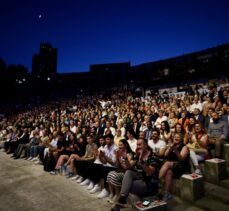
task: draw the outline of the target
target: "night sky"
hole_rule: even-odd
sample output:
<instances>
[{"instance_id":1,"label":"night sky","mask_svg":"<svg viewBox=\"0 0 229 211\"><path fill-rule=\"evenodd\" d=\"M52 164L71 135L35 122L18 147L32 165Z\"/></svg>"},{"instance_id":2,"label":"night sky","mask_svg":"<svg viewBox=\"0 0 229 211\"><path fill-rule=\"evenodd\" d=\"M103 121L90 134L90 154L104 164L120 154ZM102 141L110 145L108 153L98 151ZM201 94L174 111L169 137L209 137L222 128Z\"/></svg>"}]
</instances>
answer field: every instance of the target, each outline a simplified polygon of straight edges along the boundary
<instances>
[{"instance_id":1,"label":"night sky","mask_svg":"<svg viewBox=\"0 0 229 211\"><path fill-rule=\"evenodd\" d=\"M225 43L229 43L229 0L223 0L108 0L3 0L0 6L0 57L8 64L20 64L24 65L31 71L33 53L39 53L39 47L41 42L48 42L58 49L58 67L57 69L59 73L89 71L89 64L124 62L130 61L132 65L164 59L217 46Z\"/></svg>"}]
</instances>

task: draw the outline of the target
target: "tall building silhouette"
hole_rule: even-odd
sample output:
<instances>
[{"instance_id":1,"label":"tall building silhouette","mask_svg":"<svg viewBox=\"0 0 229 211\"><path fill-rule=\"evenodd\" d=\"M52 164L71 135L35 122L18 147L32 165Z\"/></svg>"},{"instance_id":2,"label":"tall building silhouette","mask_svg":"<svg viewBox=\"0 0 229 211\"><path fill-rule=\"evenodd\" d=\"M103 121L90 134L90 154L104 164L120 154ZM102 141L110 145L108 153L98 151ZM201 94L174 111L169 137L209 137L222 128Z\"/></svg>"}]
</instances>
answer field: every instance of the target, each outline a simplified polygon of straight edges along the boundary
<instances>
[{"instance_id":1,"label":"tall building silhouette","mask_svg":"<svg viewBox=\"0 0 229 211\"><path fill-rule=\"evenodd\" d=\"M51 44L47 43L41 43L40 46L40 50L39 54L35 54L33 57L32 62L32 75L36 77L37 78L45 78L43 77L49 78L56 75L57 71L57 49L52 46Z\"/></svg>"}]
</instances>

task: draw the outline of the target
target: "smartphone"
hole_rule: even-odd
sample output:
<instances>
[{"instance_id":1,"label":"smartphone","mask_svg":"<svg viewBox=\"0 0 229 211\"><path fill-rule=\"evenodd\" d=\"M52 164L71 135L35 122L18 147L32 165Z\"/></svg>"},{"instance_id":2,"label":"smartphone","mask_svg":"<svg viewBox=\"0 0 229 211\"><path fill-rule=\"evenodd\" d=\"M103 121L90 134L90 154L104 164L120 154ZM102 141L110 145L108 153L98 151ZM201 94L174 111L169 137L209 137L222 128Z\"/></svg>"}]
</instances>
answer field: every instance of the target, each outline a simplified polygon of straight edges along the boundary
<instances>
[{"instance_id":1,"label":"smartphone","mask_svg":"<svg viewBox=\"0 0 229 211\"><path fill-rule=\"evenodd\" d=\"M142 203L142 205L146 207L147 205L148 207L151 202L148 200L144 200Z\"/></svg>"}]
</instances>

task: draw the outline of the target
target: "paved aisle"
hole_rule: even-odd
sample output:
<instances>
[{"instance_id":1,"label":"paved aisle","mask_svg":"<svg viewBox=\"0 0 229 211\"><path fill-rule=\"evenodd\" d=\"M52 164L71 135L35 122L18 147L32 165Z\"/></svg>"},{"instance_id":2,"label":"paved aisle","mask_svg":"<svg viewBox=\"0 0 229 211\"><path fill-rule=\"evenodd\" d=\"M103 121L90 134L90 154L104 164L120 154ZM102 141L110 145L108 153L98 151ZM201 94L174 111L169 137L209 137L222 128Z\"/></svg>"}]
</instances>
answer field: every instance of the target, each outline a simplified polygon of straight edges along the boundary
<instances>
[{"instance_id":1,"label":"paved aisle","mask_svg":"<svg viewBox=\"0 0 229 211\"><path fill-rule=\"evenodd\" d=\"M95 195L90 194L86 189L75 182L69 180L62 176L53 176L48 173L43 171L43 166L34 164L33 162L22 159L14 160L8 155L1 151L0 152L0 211L50 211L72 211L70 210L79 211L109 211L111 206L105 199L101 200L97 199Z\"/></svg>"}]
</instances>

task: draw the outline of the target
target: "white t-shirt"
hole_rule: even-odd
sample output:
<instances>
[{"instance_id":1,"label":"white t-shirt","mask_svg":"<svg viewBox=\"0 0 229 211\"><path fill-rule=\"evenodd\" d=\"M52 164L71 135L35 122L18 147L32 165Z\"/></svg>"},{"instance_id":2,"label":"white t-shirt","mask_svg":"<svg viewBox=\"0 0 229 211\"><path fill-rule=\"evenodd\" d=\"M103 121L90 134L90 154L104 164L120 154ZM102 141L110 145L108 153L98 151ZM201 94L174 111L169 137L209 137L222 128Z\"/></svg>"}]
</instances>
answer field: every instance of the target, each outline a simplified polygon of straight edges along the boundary
<instances>
[{"instance_id":1,"label":"white t-shirt","mask_svg":"<svg viewBox=\"0 0 229 211\"><path fill-rule=\"evenodd\" d=\"M128 139L127 141L133 153L134 152L135 154L137 145L137 140L135 139L131 139L133 140Z\"/></svg>"},{"instance_id":2,"label":"white t-shirt","mask_svg":"<svg viewBox=\"0 0 229 211\"><path fill-rule=\"evenodd\" d=\"M153 125L157 128L161 128L161 124L163 121L167 121L168 117L166 116L161 116L163 117L158 117L156 120L155 124Z\"/></svg>"},{"instance_id":3,"label":"white t-shirt","mask_svg":"<svg viewBox=\"0 0 229 211\"><path fill-rule=\"evenodd\" d=\"M98 156L97 156L94 162L96 164L103 164L100 160ZM104 151L104 146L100 146L98 149L98 151L101 151L99 150Z\"/></svg>"},{"instance_id":4,"label":"white t-shirt","mask_svg":"<svg viewBox=\"0 0 229 211\"><path fill-rule=\"evenodd\" d=\"M51 146L55 148L57 148L58 139L56 138L57 139L52 139L52 141L50 143Z\"/></svg>"},{"instance_id":5,"label":"white t-shirt","mask_svg":"<svg viewBox=\"0 0 229 211\"><path fill-rule=\"evenodd\" d=\"M75 125L71 127L70 125L70 131L74 133L75 135L77 130L77 129L76 125Z\"/></svg>"},{"instance_id":6,"label":"white t-shirt","mask_svg":"<svg viewBox=\"0 0 229 211\"><path fill-rule=\"evenodd\" d=\"M105 154L105 156L106 156L111 159L112 159L113 163L117 162L116 161L116 150L119 148L114 144L108 148L108 147L106 144L103 150ZM107 162L106 164L102 164L105 166L110 167L115 167L115 165L111 165L111 164Z\"/></svg>"},{"instance_id":7,"label":"white t-shirt","mask_svg":"<svg viewBox=\"0 0 229 211\"><path fill-rule=\"evenodd\" d=\"M165 141L159 139L156 143L152 140L148 140L148 146L151 148L154 153L158 153L160 150L161 149L165 149L166 148L166 144Z\"/></svg>"},{"instance_id":8,"label":"white t-shirt","mask_svg":"<svg viewBox=\"0 0 229 211\"><path fill-rule=\"evenodd\" d=\"M192 113L196 107L197 108L200 110L201 113L203 109L203 106L201 102L197 102L199 103L193 103L190 107L190 112Z\"/></svg>"}]
</instances>

